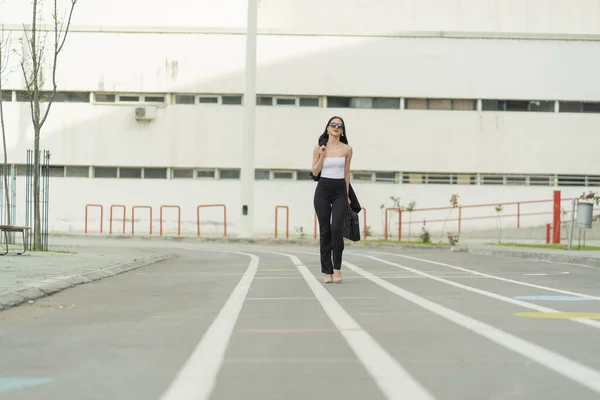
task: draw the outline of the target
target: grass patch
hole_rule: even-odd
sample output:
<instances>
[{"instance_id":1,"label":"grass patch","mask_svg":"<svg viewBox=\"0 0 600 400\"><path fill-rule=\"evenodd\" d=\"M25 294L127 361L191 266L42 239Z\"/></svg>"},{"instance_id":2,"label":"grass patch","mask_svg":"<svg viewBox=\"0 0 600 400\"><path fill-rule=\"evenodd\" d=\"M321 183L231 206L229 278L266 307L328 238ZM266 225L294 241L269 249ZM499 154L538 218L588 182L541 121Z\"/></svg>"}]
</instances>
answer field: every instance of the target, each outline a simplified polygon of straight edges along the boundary
<instances>
[{"instance_id":1,"label":"grass patch","mask_svg":"<svg viewBox=\"0 0 600 400\"><path fill-rule=\"evenodd\" d=\"M512 243L485 243L488 245L525 248L555 249L556 250L568 250L568 244L534 244ZM571 250L600 250L600 246L583 246L579 247L576 243L573 243Z\"/></svg>"}]
</instances>

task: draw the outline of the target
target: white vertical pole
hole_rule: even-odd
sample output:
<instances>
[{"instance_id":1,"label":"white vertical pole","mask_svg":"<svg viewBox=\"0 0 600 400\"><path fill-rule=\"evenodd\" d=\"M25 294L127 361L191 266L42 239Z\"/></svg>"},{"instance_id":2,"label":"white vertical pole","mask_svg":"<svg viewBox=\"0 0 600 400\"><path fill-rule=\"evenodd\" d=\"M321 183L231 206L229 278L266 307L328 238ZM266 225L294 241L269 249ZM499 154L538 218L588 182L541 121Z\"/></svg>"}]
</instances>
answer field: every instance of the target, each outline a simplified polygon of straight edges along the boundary
<instances>
[{"instance_id":1,"label":"white vertical pole","mask_svg":"<svg viewBox=\"0 0 600 400\"><path fill-rule=\"evenodd\" d=\"M240 236L244 238L252 238L254 230L254 188L255 128L256 89L257 39L258 0L248 0L246 43L246 55L244 104L244 112L242 136L241 145L242 143L241 188L241 203Z\"/></svg>"}]
</instances>

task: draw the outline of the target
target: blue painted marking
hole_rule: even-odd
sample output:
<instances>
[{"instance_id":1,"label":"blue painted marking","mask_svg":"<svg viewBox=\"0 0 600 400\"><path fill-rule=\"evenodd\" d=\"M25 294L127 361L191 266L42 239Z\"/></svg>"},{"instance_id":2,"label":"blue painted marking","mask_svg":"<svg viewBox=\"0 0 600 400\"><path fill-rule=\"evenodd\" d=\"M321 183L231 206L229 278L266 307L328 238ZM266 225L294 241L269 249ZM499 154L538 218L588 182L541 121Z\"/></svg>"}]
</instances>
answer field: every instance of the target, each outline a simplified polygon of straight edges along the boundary
<instances>
[{"instance_id":1,"label":"blue painted marking","mask_svg":"<svg viewBox=\"0 0 600 400\"><path fill-rule=\"evenodd\" d=\"M28 387L35 386L48 383L52 381L52 379L46 378L20 378L0 378L0 392L6 392L14 390L22 389Z\"/></svg>"},{"instance_id":2,"label":"blue painted marking","mask_svg":"<svg viewBox=\"0 0 600 400\"><path fill-rule=\"evenodd\" d=\"M577 296L516 296L515 299L531 300L554 301L591 301L596 299Z\"/></svg>"}]
</instances>

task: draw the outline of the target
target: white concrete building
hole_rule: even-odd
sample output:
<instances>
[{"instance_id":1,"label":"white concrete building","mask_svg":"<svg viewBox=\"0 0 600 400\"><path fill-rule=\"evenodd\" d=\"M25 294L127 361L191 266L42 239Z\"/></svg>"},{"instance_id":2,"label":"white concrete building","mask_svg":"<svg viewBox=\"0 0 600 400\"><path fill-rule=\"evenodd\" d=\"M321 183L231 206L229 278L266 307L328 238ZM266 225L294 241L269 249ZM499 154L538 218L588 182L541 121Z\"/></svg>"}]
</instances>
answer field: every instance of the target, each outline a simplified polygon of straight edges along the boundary
<instances>
[{"instance_id":1,"label":"white concrete building","mask_svg":"<svg viewBox=\"0 0 600 400\"><path fill-rule=\"evenodd\" d=\"M503 214L545 213L519 217L520 227L552 222L552 190L561 190L563 197L577 196L600 185L597 157L600 140L600 1L596 0L443 0L260 0L259 19L255 163L255 235L274 236L276 206L289 206L289 236L303 232L312 238L314 225L312 200L315 184L308 176L313 148L330 115L343 116L354 152L352 184L367 212L367 223L373 235L382 235L384 227L381 205L392 206L391 196L399 197L403 206L415 200L417 209L448 206L450 195L458 193L460 205L541 200L549 202L506 206ZM132 206L152 206L153 234L159 234L161 205L180 206L181 235L197 235L197 205L226 204L228 236L238 234L241 210L239 173L242 152L246 6L245 0L179 0L168 2L149 0L79 1L57 73L59 94L42 133L41 148L51 151L50 231L84 232L86 203L103 205L103 233L109 232L110 205L126 205L126 233L130 235ZM23 166L27 149L33 148L33 131L17 54L10 54L11 73L5 75L3 95L10 163ZM31 18L29 1L0 0L0 23L15 41ZM461 231L496 227L496 220L467 218L495 215L494 206L461 209ZM412 233L419 232L425 218L432 233L440 230L449 210L412 213ZM201 210L201 234L223 234L223 209L211 208ZM177 210L163 209L163 234L177 234ZM147 234L149 214L146 209L136 209L135 234ZM90 208L88 232L100 232L100 209ZM115 209L113 232L122 230L122 209ZM279 235L285 234L285 210L279 210ZM517 227L517 216L503 218L503 226ZM457 232L457 221L450 221L443 229ZM19 189L17 207L20 211L24 191ZM136 118L138 112L145 112L148 120ZM46 9L45 20L51 20L51 11Z\"/></svg>"}]
</instances>

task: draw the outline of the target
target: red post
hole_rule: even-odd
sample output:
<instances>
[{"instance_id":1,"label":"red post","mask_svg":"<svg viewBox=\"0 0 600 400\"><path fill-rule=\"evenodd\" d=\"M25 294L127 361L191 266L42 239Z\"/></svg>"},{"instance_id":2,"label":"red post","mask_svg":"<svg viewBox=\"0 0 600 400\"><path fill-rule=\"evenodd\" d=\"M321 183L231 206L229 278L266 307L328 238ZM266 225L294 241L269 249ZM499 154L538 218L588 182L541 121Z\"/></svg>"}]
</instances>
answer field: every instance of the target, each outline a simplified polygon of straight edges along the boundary
<instances>
[{"instance_id":1,"label":"red post","mask_svg":"<svg viewBox=\"0 0 600 400\"><path fill-rule=\"evenodd\" d=\"M368 238L367 237L368 230L367 227L367 211L365 207L361 207L361 209L363 212L363 231L364 239Z\"/></svg>"},{"instance_id":2,"label":"red post","mask_svg":"<svg viewBox=\"0 0 600 400\"><path fill-rule=\"evenodd\" d=\"M385 223L384 232L385 240L388 240L388 234L389 236L388 227L388 212L390 211L394 211L398 212L398 241L401 241L401 234L402 214L402 210L399 208L386 208L385 211Z\"/></svg>"},{"instance_id":3,"label":"red post","mask_svg":"<svg viewBox=\"0 0 600 400\"><path fill-rule=\"evenodd\" d=\"M277 228L278 222L278 209L284 209L286 212L286 239L289 238L289 207L287 206L282 206L280 205L275 207L275 238L279 237L278 236L278 226Z\"/></svg>"},{"instance_id":4,"label":"red post","mask_svg":"<svg viewBox=\"0 0 600 400\"><path fill-rule=\"evenodd\" d=\"M200 236L200 209L202 208L215 207L222 207L223 209L224 231L224 237L228 236L227 235L227 216L226 205L224 204L203 204L197 206L197 235Z\"/></svg>"},{"instance_id":5,"label":"red post","mask_svg":"<svg viewBox=\"0 0 600 400\"><path fill-rule=\"evenodd\" d=\"M546 244L548 244L550 243L551 235L551 224L546 224Z\"/></svg>"},{"instance_id":6,"label":"red post","mask_svg":"<svg viewBox=\"0 0 600 400\"><path fill-rule=\"evenodd\" d=\"M553 244L560 244L560 215L561 195L560 191L554 190L554 198L553 205L554 203L553 212Z\"/></svg>"},{"instance_id":7,"label":"red post","mask_svg":"<svg viewBox=\"0 0 600 400\"><path fill-rule=\"evenodd\" d=\"M87 235L88 231L88 208L91 207L96 207L100 208L100 233L104 232L103 231L103 206L98 204L87 204L85 207L85 232Z\"/></svg>"}]
</instances>

